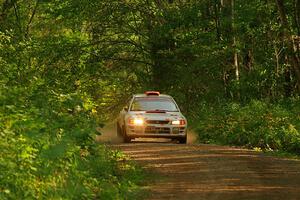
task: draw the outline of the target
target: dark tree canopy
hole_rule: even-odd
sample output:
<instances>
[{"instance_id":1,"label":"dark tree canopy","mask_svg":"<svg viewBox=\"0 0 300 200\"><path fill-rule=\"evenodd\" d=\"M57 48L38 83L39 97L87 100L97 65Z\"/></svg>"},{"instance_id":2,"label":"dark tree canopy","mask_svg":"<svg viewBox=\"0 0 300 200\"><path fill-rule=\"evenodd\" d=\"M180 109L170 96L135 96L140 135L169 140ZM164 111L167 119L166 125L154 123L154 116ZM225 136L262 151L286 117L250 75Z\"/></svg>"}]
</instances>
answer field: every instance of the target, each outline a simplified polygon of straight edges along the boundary
<instances>
[{"instance_id":1,"label":"dark tree canopy","mask_svg":"<svg viewBox=\"0 0 300 200\"><path fill-rule=\"evenodd\" d=\"M231 124L230 120L237 116L239 120L252 112L252 104L243 111L235 112L235 103L246 104L253 100L277 102L291 98L295 98L289 109L298 108L300 89L300 0L294 0L159 0L25 0L0 0L0 172L0 192L13 199L22 199L36 196L42 198L58 198L50 192L51 183L50 176L54 174L76 174L80 169L75 166L83 152L93 156L93 139L96 127L113 118L126 103L132 94L149 90L156 90L173 95L190 119L197 119L203 115L199 111L212 105L232 103L224 110L225 115L218 122ZM254 104L265 111L264 115L257 111L253 116L263 116L262 119L279 126L278 130L290 130L288 138L297 138L299 124L293 125L294 120L285 121L287 118L300 118L295 111L291 116L274 106L269 112L267 104ZM294 139L284 140L278 137L274 143L274 148L287 147L290 141L294 146L291 151L296 151L300 142ZM78 173L76 181L69 180L70 189L78 182L91 183L95 174L91 171L86 171L90 180L84 179L85 175ZM87 186L82 194L97 198L97 183ZM52 182L62 187L66 184L57 179ZM54 166L48 171L38 171L46 166ZM243 143L239 135L230 139ZM104 160L110 156L101 155L94 154ZM278 116L281 116L288 125L283 125ZM119 189L111 190L111 194L118 194ZM276 124L267 120L276 118ZM114 173L111 167L106 173ZM267 122L260 124L270 127ZM269 132L259 128L254 130ZM3 168L8 172L3 176ZM259 140L252 139L259 145ZM83 161L81 168L87 163ZM39 189L34 185L42 185ZM229 114L228 107L233 113Z\"/></svg>"}]
</instances>

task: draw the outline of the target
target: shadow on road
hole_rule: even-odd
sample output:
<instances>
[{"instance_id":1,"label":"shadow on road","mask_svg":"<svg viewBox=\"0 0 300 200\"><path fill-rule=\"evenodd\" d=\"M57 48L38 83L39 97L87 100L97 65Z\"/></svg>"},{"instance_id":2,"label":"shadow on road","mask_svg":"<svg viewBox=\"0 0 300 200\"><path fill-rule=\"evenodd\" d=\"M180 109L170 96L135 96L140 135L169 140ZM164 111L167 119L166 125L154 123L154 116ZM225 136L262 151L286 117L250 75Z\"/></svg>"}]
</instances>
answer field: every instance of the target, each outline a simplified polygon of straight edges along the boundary
<instances>
[{"instance_id":1,"label":"shadow on road","mask_svg":"<svg viewBox=\"0 0 300 200\"><path fill-rule=\"evenodd\" d=\"M102 135L97 137L97 141L111 144L110 147L114 149L120 149L130 157L138 162L143 168L156 174L158 178L148 183L145 187L150 193L149 199L200 199L211 200L220 199L224 200L235 199L275 200L288 199L295 200L300 199L300 161L278 158L266 155L249 150L213 145L194 144L196 140L195 134L190 130L188 137L188 145L177 144L167 139L137 139L130 143L122 143L122 138L117 138L115 123L111 123L103 128L98 130Z\"/></svg>"},{"instance_id":2,"label":"shadow on road","mask_svg":"<svg viewBox=\"0 0 300 200\"><path fill-rule=\"evenodd\" d=\"M156 179L146 187L151 193L150 199L220 199L224 200L233 199L259 199L263 200L284 199L300 199L300 161L283 159L264 155L259 153L248 150L214 145L191 145L138 143L114 145L112 148L117 148L123 151L147 170L160 175L163 179Z\"/></svg>"}]
</instances>

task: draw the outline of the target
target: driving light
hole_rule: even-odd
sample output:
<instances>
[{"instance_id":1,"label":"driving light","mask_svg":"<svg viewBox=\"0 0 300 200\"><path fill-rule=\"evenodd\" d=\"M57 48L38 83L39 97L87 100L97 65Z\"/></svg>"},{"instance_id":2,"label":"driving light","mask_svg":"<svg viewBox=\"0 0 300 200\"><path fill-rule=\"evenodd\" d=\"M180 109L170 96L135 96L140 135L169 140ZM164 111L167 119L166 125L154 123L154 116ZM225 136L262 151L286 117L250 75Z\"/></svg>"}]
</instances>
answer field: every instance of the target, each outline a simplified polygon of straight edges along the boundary
<instances>
[{"instance_id":1,"label":"driving light","mask_svg":"<svg viewBox=\"0 0 300 200\"><path fill-rule=\"evenodd\" d=\"M133 118L129 120L129 124L138 126L142 126L144 124L144 120L141 118Z\"/></svg>"},{"instance_id":2,"label":"driving light","mask_svg":"<svg viewBox=\"0 0 300 200\"><path fill-rule=\"evenodd\" d=\"M186 124L185 120L174 120L176 121L172 121L172 125L185 125Z\"/></svg>"},{"instance_id":3,"label":"driving light","mask_svg":"<svg viewBox=\"0 0 300 200\"><path fill-rule=\"evenodd\" d=\"M178 120L174 121L172 121L172 125L180 125L180 121Z\"/></svg>"}]
</instances>

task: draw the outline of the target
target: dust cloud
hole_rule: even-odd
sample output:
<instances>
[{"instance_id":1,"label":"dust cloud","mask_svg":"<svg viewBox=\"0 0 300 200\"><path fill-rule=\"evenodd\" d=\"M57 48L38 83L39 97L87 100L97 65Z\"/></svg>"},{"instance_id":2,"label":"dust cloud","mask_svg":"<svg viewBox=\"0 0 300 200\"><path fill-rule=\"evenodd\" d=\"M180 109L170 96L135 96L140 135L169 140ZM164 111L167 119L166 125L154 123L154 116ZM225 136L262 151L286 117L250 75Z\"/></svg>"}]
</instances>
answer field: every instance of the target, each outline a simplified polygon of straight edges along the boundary
<instances>
[{"instance_id":1,"label":"dust cloud","mask_svg":"<svg viewBox=\"0 0 300 200\"><path fill-rule=\"evenodd\" d=\"M190 129L188 129L187 144L195 144L196 143L198 138L197 139L197 135L194 130Z\"/></svg>"},{"instance_id":2,"label":"dust cloud","mask_svg":"<svg viewBox=\"0 0 300 200\"><path fill-rule=\"evenodd\" d=\"M118 137L117 132L117 130L116 121L111 121L113 122L108 123L102 128L97 128L97 132L100 134L96 136L96 141L98 142L107 143L116 144L124 142L122 137Z\"/></svg>"}]
</instances>

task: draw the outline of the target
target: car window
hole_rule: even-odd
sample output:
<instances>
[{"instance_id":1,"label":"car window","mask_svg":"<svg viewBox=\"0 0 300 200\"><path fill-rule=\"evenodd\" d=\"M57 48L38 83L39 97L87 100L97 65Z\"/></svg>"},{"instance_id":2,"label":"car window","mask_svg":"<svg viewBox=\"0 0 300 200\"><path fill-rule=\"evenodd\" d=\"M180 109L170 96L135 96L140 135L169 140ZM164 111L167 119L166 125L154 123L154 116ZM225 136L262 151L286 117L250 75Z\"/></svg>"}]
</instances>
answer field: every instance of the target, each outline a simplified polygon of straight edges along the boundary
<instances>
[{"instance_id":1,"label":"car window","mask_svg":"<svg viewBox=\"0 0 300 200\"><path fill-rule=\"evenodd\" d=\"M155 97L136 97L133 101L130 110L133 111L163 111L174 112L178 112L178 109L176 105L172 99L171 98Z\"/></svg>"}]
</instances>

